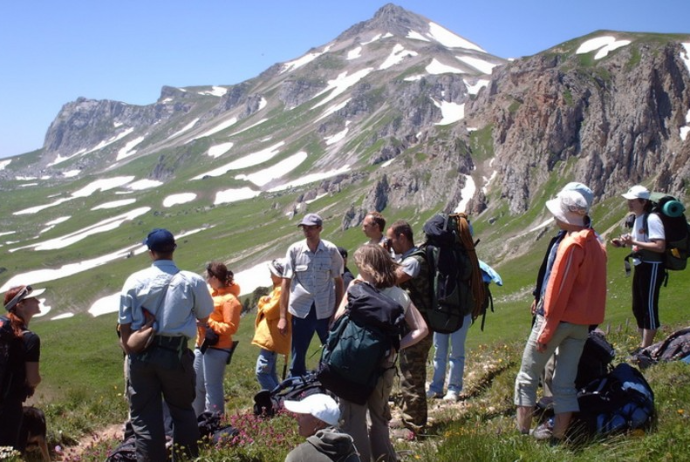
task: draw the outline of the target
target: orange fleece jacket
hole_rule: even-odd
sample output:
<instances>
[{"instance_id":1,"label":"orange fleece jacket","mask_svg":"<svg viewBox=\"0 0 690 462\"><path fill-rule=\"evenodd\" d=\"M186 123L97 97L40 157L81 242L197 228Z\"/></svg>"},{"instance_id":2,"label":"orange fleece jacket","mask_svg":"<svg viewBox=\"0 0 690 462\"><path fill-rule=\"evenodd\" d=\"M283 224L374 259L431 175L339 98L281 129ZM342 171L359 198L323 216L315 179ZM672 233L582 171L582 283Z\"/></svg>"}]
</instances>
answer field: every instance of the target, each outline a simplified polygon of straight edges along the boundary
<instances>
[{"instance_id":1,"label":"orange fleece jacket","mask_svg":"<svg viewBox=\"0 0 690 462\"><path fill-rule=\"evenodd\" d=\"M221 288L217 290L211 290L211 294L214 302L214 310L209 317L208 324L220 337L218 343L212 348L225 349L229 349L232 345L232 335L237 332L239 325L242 306L238 298L240 292L240 288L238 284L234 283L229 286ZM200 346L205 337L205 327L197 326L197 346Z\"/></svg>"},{"instance_id":2,"label":"orange fleece jacket","mask_svg":"<svg viewBox=\"0 0 690 462\"><path fill-rule=\"evenodd\" d=\"M605 248L591 228L568 232L559 245L546 290L544 303L545 323L538 339L539 343L547 344L561 321L583 325L601 324L604 319L606 296L606 265L607 257Z\"/></svg>"}]
</instances>

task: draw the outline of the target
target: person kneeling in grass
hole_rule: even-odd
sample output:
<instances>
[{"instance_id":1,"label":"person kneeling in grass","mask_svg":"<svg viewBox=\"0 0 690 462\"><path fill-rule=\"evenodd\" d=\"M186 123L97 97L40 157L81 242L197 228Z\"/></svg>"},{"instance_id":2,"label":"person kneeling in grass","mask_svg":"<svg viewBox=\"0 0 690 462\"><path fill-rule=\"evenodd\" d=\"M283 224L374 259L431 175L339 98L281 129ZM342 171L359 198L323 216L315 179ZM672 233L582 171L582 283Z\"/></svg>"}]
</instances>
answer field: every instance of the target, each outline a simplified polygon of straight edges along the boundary
<instances>
[{"instance_id":1,"label":"person kneeling in grass","mask_svg":"<svg viewBox=\"0 0 690 462\"><path fill-rule=\"evenodd\" d=\"M291 451L286 458L284 462L329 462L333 461L346 462L360 462L360 458L354 446L352 438L348 435L339 431L340 409L335 400L329 395L319 393L308 396L300 401L284 401L284 407L289 411L295 413L299 428L299 434L308 440Z\"/></svg>"}]
</instances>

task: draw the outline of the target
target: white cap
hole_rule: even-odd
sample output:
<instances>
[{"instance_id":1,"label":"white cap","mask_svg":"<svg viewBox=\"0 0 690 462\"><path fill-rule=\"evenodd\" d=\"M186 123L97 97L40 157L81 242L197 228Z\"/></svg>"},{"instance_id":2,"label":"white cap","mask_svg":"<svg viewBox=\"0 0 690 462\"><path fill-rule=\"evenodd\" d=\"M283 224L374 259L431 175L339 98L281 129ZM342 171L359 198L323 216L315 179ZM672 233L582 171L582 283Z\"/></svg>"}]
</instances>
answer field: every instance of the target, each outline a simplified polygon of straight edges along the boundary
<instances>
[{"instance_id":1,"label":"white cap","mask_svg":"<svg viewBox=\"0 0 690 462\"><path fill-rule=\"evenodd\" d=\"M289 411L300 414L309 414L326 423L332 426L337 426L340 418L340 410L338 404L331 396L321 393L309 395L300 401L292 401L288 400L283 403L284 407Z\"/></svg>"},{"instance_id":2,"label":"white cap","mask_svg":"<svg viewBox=\"0 0 690 462\"><path fill-rule=\"evenodd\" d=\"M584 226L584 219L588 210L587 201L583 195L574 190L562 190L557 197L546 202L546 206L556 219L567 224L578 226Z\"/></svg>"},{"instance_id":3,"label":"white cap","mask_svg":"<svg viewBox=\"0 0 690 462\"><path fill-rule=\"evenodd\" d=\"M621 196L628 200L641 199L649 200L650 196L650 191L645 187L641 185L635 185L629 189L626 193Z\"/></svg>"}]
</instances>

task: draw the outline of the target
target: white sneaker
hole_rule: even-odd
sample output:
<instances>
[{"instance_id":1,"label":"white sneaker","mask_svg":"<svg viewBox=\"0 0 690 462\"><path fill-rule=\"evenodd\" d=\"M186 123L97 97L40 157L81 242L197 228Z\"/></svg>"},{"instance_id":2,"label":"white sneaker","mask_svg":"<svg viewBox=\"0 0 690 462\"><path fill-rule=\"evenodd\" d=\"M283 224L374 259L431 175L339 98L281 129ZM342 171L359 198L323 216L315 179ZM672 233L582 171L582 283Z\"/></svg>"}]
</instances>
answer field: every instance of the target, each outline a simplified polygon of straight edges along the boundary
<instances>
[{"instance_id":1,"label":"white sneaker","mask_svg":"<svg viewBox=\"0 0 690 462\"><path fill-rule=\"evenodd\" d=\"M426 395L427 398L430 399L438 399L442 397L442 394L440 393L435 392L431 390L427 390Z\"/></svg>"},{"instance_id":2,"label":"white sneaker","mask_svg":"<svg viewBox=\"0 0 690 462\"><path fill-rule=\"evenodd\" d=\"M443 400L448 401L458 401L459 399L459 394L457 391L449 390L443 398Z\"/></svg>"}]
</instances>

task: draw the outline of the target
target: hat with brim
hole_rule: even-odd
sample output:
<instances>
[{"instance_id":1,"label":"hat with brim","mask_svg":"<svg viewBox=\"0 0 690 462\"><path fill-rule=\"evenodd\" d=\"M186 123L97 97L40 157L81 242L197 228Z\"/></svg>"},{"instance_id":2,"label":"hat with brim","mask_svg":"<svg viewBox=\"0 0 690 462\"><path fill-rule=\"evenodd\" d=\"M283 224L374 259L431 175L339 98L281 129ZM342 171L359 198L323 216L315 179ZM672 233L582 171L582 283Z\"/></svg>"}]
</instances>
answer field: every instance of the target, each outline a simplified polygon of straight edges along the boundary
<instances>
[{"instance_id":1,"label":"hat with brim","mask_svg":"<svg viewBox=\"0 0 690 462\"><path fill-rule=\"evenodd\" d=\"M647 200L650 199L650 191L645 187L641 185L635 185L628 190L625 194L621 196L628 200L641 199Z\"/></svg>"},{"instance_id":2,"label":"hat with brim","mask_svg":"<svg viewBox=\"0 0 690 462\"><path fill-rule=\"evenodd\" d=\"M26 286L18 292L6 305L5 303L5 310L9 311L22 301L31 298L35 298L45 292L45 289L34 289L30 286Z\"/></svg>"},{"instance_id":3,"label":"hat with brim","mask_svg":"<svg viewBox=\"0 0 690 462\"><path fill-rule=\"evenodd\" d=\"M275 259L268 263L268 266L269 270L274 276L278 277L282 277L284 272L284 266L283 259Z\"/></svg>"},{"instance_id":4,"label":"hat with brim","mask_svg":"<svg viewBox=\"0 0 690 462\"><path fill-rule=\"evenodd\" d=\"M310 213L305 215L298 225L298 227L301 226L322 226L323 221L322 219L318 214L314 213Z\"/></svg>"},{"instance_id":5,"label":"hat with brim","mask_svg":"<svg viewBox=\"0 0 690 462\"><path fill-rule=\"evenodd\" d=\"M340 415L340 410L338 405L334 399L328 395L320 393L316 393L308 396L300 401L294 401L286 400L283 404L288 411L299 414L309 414L326 423L332 426L338 426Z\"/></svg>"},{"instance_id":6,"label":"hat with brim","mask_svg":"<svg viewBox=\"0 0 690 462\"><path fill-rule=\"evenodd\" d=\"M586 216L588 211L587 202L584 196L575 190L566 190L560 192L557 197L546 202L546 206L556 219L567 224L575 226L584 226Z\"/></svg>"},{"instance_id":7,"label":"hat with brim","mask_svg":"<svg viewBox=\"0 0 690 462\"><path fill-rule=\"evenodd\" d=\"M142 243L148 247L151 250L155 252L167 253L175 251L176 246L175 240L172 233L166 229L156 228L149 233Z\"/></svg>"}]
</instances>

